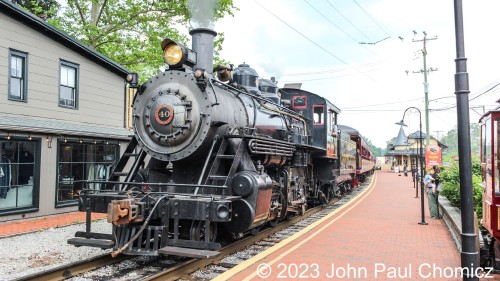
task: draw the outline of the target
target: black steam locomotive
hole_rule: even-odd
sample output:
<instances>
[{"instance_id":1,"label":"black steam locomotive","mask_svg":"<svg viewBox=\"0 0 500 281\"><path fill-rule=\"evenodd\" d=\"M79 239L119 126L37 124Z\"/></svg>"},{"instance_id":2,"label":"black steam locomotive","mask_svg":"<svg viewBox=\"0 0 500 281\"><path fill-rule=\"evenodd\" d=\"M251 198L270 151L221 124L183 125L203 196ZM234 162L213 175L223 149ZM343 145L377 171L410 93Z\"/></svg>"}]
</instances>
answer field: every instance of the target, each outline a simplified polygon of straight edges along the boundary
<instances>
[{"instance_id":1,"label":"black steam locomotive","mask_svg":"<svg viewBox=\"0 0 500 281\"><path fill-rule=\"evenodd\" d=\"M300 215L311 205L325 203L356 185L374 170L374 157L357 130L336 124L340 110L327 100L317 95L300 89L288 88L279 89L274 80L259 79L257 72L245 63L233 70L224 66L213 67L213 40L217 33L208 29L196 29L189 32L193 37L193 51L167 38L162 43L163 55L169 69L153 77L141 85L137 85L137 75L129 75L128 80L137 90L133 104L133 118L134 136L103 190L85 189L80 194L79 210L87 212L87 231L78 232L68 243L78 246L91 246L105 249L114 248L113 254L148 255L167 254L202 258L217 255L222 237L238 238L267 224L273 225L289 216ZM112 234L91 233L90 212L107 213L108 222L112 223Z\"/></svg>"}]
</instances>

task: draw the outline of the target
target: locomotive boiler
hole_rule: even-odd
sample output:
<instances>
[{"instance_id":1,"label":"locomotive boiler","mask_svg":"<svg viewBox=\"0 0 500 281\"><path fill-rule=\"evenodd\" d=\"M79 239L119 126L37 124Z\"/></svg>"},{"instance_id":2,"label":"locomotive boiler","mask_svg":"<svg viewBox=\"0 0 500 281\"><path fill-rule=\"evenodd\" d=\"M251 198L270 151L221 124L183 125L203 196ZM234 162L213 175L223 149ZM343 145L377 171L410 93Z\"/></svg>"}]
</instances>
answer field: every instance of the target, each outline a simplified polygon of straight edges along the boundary
<instances>
[{"instance_id":1,"label":"locomotive boiler","mask_svg":"<svg viewBox=\"0 0 500 281\"><path fill-rule=\"evenodd\" d=\"M133 255L174 255L204 258L217 255L223 241L239 238L266 225L273 225L289 216L302 214L308 206L325 203L365 177L371 170L358 174L355 157L360 157L361 135L337 127L338 108L322 97L299 89L278 89L275 79L260 79L256 71L244 63L233 69L227 66L213 66L213 43L216 33L209 29L199 28L190 31L193 45L192 50L167 38L160 44L168 69L138 86L136 75L129 75L128 80L137 90L133 103L133 137L103 190L91 189L93 181L80 193L79 210L87 213L87 230L79 232L67 242L76 246L89 246L113 250L113 256L121 253ZM106 213L108 222L112 224L112 234L92 233L90 216L91 212ZM363 147L363 158L374 160L369 149ZM342 158L349 148L349 168Z\"/></svg>"}]
</instances>

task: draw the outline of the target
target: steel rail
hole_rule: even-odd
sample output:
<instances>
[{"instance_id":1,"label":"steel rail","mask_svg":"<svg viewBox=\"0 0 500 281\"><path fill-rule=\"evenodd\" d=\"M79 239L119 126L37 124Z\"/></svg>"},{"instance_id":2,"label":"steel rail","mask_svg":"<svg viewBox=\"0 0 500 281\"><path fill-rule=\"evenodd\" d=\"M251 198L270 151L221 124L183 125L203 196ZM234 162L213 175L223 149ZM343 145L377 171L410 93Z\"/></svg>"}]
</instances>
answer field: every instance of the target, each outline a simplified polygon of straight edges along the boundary
<instances>
[{"instance_id":1,"label":"steel rail","mask_svg":"<svg viewBox=\"0 0 500 281\"><path fill-rule=\"evenodd\" d=\"M247 247L252 245L282 230L287 228L296 223L318 212L322 211L325 207L323 206L318 206L308 210L301 216L296 216L289 220L280 223L274 227L264 229L255 235L246 237L246 238L238 240L225 247L220 250L221 254L215 257L207 259L194 259L186 261L163 271L139 280L142 281L167 281L176 280L184 276L192 273L199 269L216 263L225 257L242 250ZM334 198L328 203L331 205L340 200L340 198Z\"/></svg>"},{"instance_id":2,"label":"steel rail","mask_svg":"<svg viewBox=\"0 0 500 281\"><path fill-rule=\"evenodd\" d=\"M91 271L101 267L106 266L120 262L124 260L132 258L131 256L127 256L123 255L116 258L111 257L110 253L107 253L80 261L74 262L69 264L56 267L48 270L39 272L14 279L14 281L36 280L39 281L48 281L63 280L77 275L82 273Z\"/></svg>"}]
</instances>

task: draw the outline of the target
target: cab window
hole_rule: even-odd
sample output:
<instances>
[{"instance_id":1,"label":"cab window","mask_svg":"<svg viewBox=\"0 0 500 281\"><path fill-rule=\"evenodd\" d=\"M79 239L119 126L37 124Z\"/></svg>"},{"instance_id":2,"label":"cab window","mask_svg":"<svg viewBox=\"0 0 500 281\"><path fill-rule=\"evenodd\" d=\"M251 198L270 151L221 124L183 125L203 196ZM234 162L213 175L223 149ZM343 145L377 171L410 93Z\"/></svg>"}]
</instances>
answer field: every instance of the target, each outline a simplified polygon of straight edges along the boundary
<instances>
[{"instance_id":1,"label":"cab window","mask_svg":"<svg viewBox=\"0 0 500 281\"><path fill-rule=\"evenodd\" d=\"M314 105L313 108L313 125L323 125L324 123L324 109L323 105Z\"/></svg>"},{"instance_id":2,"label":"cab window","mask_svg":"<svg viewBox=\"0 0 500 281\"><path fill-rule=\"evenodd\" d=\"M307 108L307 97L305 96L294 96L292 99L292 108L295 109L303 109Z\"/></svg>"}]
</instances>

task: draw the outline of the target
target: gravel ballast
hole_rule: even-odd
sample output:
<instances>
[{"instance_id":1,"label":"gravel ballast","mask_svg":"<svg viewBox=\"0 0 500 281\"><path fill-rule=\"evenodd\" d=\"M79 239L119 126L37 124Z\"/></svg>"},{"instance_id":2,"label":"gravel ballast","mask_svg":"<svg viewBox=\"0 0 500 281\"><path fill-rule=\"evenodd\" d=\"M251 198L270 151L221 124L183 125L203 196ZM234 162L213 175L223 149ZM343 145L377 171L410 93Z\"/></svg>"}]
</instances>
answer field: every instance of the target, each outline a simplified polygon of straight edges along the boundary
<instances>
[{"instance_id":1,"label":"gravel ballast","mask_svg":"<svg viewBox=\"0 0 500 281\"><path fill-rule=\"evenodd\" d=\"M98 248L88 247L77 247L67 244L67 240L74 237L75 232L80 231L85 231L85 223L43 230L30 233L0 238L0 280L11 280L43 271L48 269L94 257L112 250L105 251ZM104 220L100 220L92 223L92 232L107 233L111 233L111 225Z\"/></svg>"}]
</instances>

